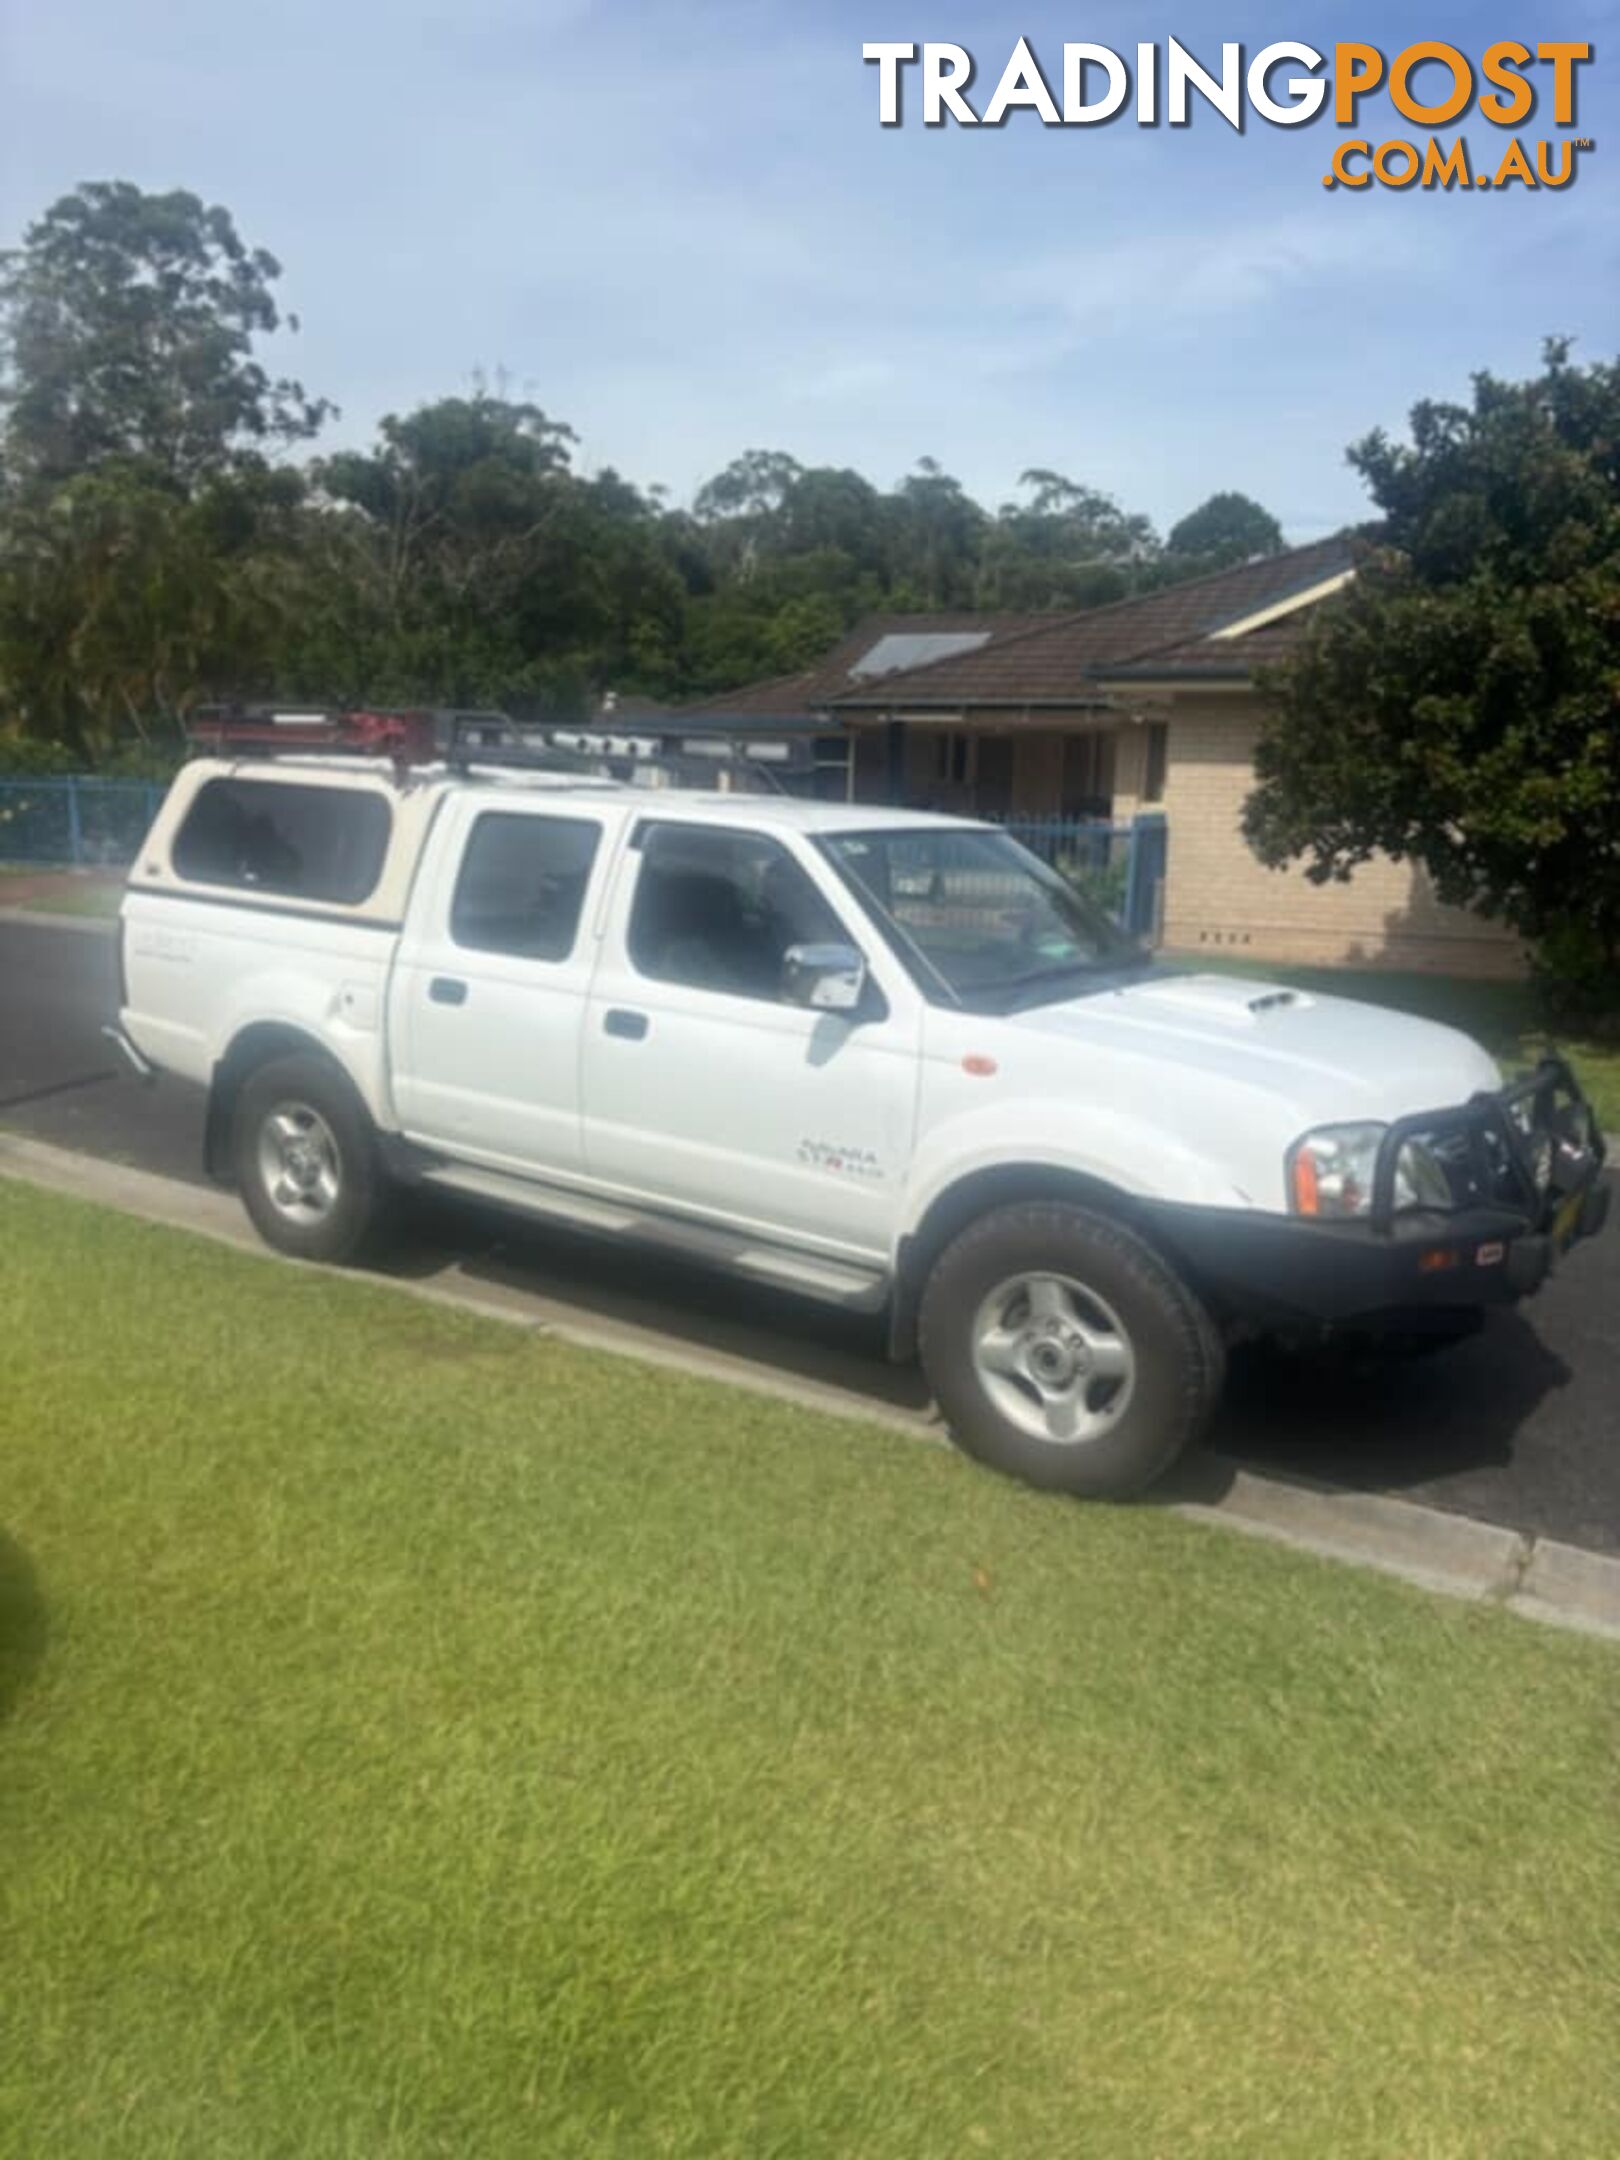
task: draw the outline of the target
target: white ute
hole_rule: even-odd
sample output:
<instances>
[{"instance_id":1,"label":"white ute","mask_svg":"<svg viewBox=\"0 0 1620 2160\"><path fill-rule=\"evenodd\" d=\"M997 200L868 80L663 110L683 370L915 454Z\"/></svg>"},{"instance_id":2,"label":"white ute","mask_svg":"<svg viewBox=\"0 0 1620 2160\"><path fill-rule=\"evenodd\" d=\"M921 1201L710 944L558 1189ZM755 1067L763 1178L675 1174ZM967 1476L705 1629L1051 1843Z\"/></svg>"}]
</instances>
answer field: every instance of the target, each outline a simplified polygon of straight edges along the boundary
<instances>
[{"instance_id":1,"label":"white ute","mask_svg":"<svg viewBox=\"0 0 1620 2160\"><path fill-rule=\"evenodd\" d=\"M1489 1057L1463 1034L1378 1008L1154 964L1058 876L995 827L908 811L377 759L263 756L194 760L180 774L132 872L122 914L123 997L114 1035L141 1071L164 1070L209 1088L208 1166L234 1183L267 1241L308 1260L344 1261L376 1233L398 1183L451 1191L623 1240L655 1243L824 1302L887 1313L894 1354L917 1353L955 1438L983 1460L1044 1486L1106 1496L1144 1487L1197 1435L1218 1396L1226 1341L1241 1331L1463 1333L1485 1304L1534 1290L1564 1247L1602 1224L1602 1143L1569 1070L1556 1059L1508 1090Z\"/></svg>"}]
</instances>

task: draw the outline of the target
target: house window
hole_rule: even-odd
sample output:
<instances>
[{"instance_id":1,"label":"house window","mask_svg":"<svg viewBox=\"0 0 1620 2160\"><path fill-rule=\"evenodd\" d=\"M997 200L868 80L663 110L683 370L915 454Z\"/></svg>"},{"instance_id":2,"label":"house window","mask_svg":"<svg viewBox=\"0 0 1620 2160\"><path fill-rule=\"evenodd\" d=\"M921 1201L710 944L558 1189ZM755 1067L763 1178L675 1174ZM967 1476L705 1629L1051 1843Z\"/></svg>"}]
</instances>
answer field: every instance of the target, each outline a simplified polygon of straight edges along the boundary
<instances>
[{"instance_id":1,"label":"house window","mask_svg":"<svg viewBox=\"0 0 1620 2160\"><path fill-rule=\"evenodd\" d=\"M1168 744L1169 728L1167 722L1149 723L1146 730L1145 771L1142 800L1147 803L1161 803L1164 799L1168 762Z\"/></svg>"},{"instance_id":2,"label":"house window","mask_svg":"<svg viewBox=\"0 0 1620 2160\"><path fill-rule=\"evenodd\" d=\"M940 731L934 736L935 754L934 779L943 784L966 787L973 784L976 777L976 738L960 731Z\"/></svg>"},{"instance_id":3,"label":"house window","mask_svg":"<svg viewBox=\"0 0 1620 2160\"><path fill-rule=\"evenodd\" d=\"M1093 730L1065 735L1062 739L1061 812L1070 817L1105 816L1110 815L1114 783L1112 736Z\"/></svg>"}]
</instances>

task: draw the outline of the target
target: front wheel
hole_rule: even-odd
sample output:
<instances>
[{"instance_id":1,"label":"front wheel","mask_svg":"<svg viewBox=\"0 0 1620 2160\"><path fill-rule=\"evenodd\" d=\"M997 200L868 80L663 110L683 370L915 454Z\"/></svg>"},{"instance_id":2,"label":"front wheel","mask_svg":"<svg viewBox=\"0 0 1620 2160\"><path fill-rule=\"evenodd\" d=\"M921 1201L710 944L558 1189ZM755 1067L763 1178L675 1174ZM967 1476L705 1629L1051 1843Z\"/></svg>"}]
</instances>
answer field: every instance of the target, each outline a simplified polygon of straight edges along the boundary
<instances>
[{"instance_id":1,"label":"front wheel","mask_svg":"<svg viewBox=\"0 0 1620 2160\"><path fill-rule=\"evenodd\" d=\"M1153 1483L1201 1431L1216 1401L1224 1374L1224 1346L1198 1299L1148 1244L1123 1225L1077 1206L1037 1203L999 1209L970 1224L941 1255L924 1289L919 1319L920 1352L925 1373L957 1442L987 1464L1039 1486L1091 1497L1124 1497Z\"/></svg>"},{"instance_id":2,"label":"front wheel","mask_svg":"<svg viewBox=\"0 0 1620 2160\"><path fill-rule=\"evenodd\" d=\"M291 1055L259 1065L245 1080L237 1100L233 1128L233 1158L237 1183L245 1206L261 1236L275 1249L305 1259L338 1264L355 1256L378 1223L386 1190L370 1124L347 1078L326 1060L313 1055Z\"/></svg>"}]
</instances>

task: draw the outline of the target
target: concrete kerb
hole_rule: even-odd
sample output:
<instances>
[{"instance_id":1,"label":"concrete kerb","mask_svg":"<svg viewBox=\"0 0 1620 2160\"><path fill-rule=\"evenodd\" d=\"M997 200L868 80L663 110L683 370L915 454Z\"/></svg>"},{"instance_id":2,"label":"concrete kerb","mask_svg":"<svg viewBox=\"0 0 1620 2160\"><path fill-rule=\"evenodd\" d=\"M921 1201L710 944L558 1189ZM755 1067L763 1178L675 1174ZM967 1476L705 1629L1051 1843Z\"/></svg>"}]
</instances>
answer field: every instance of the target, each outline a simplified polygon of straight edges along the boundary
<instances>
[{"instance_id":1,"label":"concrete kerb","mask_svg":"<svg viewBox=\"0 0 1620 2160\"><path fill-rule=\"evenodd\" d=\"M1532 1540L1517 1593L1509 1602L1528 1616L1598 1634L1619 1635L1616 1600L1620 1600L1620 1561L1545 1537Z\"/></svg>"},{"instance_id":2,"label":"concrete kerb","mask_svg":"<svg viewBox=\"0 0 1620 2160\"><path fill-rule=\"evenodd\" d=\"M1173 1510L1188 1520L1231 1528L1323 1557L1373 1568L1440 1594L1498 1605L1525 1618L1620 1641L1620 1560L1388 1496L1267 1478L1218 1461L1218 1497L1170 1501ZM879 1402L854 1390L788 1375L730 1353L696 1348L634 1323L591 1316L521 1289L470 1284L453 1263L434 1279L409 1279L361 1271L343 1272L433 1303L520 1326L574 1345L737 1387L772 1399L876 1425L937 1445L945 1442L937 1417ZM273 1261L231 1195L0 1131L0 1174L207 1237Z\"/></svg>"},{"instance_id":3,"label":"concrete kerb","mask_svg":"<svg viewBox=\"0 0 1620 2160\"><path fill-rule=\"evenodd\" d=\"M1389 1570L1429 1589L1507 1603L1519 1589L1529 1542L1520 1533L1389 1496L1272 1479L1237 1470L1229 1490L1214 1507L1198 1502L1183 1503L1182 1512L1196 1519L1240 1518L1254 1533L1352 1562L1374 1552ZM1616 1563L1616 1619L1620 1622L1620 1563Z\"/></svg>"}]
</instances>

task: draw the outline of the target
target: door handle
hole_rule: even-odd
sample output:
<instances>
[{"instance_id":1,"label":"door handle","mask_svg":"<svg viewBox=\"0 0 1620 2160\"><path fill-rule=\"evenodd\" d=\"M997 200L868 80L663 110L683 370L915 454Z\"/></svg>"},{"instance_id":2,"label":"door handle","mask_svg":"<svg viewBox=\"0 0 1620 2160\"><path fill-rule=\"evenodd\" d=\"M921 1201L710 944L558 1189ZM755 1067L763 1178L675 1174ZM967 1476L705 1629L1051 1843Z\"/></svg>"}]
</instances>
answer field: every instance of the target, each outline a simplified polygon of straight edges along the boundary
<instances>
[{"instance_id":1,"label":"door handle","mask_svg":"<svg viewBox=\"0 0 1620 2160\"><path fill-rule=\"evenodd\" d=\"M620 1008L612 1008L605 1013L603 1022L604 1032L612 1036L628 1040L639 1041L647 1036L649 1025L648 1016L642 1012Z\"/></svg>"},{"instance_id":2,"label":"door handle","mask_svg":"<svg viewBox=\"0 0 1620 2160\"><path fill-rule=\"evenodd\" d=\"M468 994L468 985L463 979L437 976L429 980L428 993L430 1000L444 1005L459 1006L465 1004Z\"/></svg>"}]
</instances>

